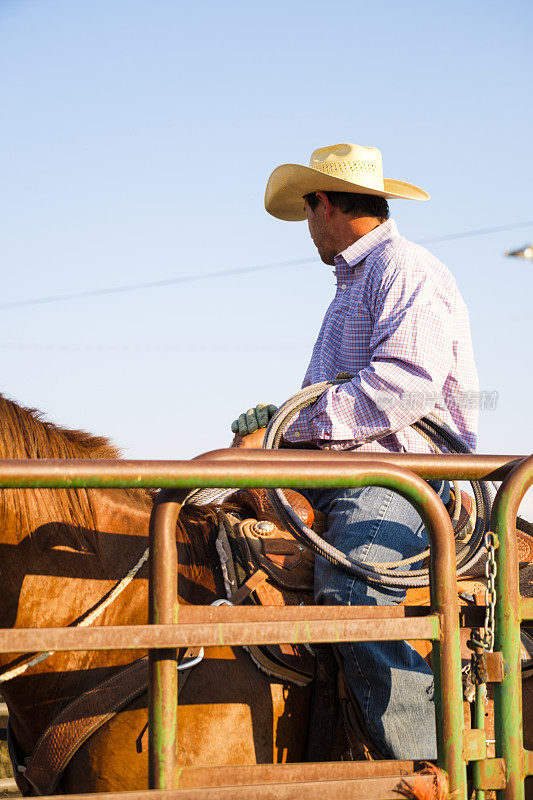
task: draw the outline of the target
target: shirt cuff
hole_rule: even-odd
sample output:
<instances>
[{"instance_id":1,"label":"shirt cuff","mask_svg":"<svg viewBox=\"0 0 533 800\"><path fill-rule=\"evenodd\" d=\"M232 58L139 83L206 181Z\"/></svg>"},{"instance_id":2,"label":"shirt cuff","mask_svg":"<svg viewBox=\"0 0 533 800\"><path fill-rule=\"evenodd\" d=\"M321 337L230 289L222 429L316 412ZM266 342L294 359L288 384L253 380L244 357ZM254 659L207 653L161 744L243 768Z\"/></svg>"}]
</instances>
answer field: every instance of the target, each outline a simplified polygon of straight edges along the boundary
<instances>
[{"instance_id":1,"label":"shirt cuff","mask_svg":"<svg viewBox=\"0 0 533 800\"><path fill-rule=\"evenodd\" d=\"M306 442L312 442L319 443L320 440L329 441L332 437L331 426L328 428L321 425L317 427L313 422L313 418L322 411L317 407L322 403L321 399L317 404L303 409L294 416L287 427L283 435L284 440L295 443Z\"/></svg>"}]
</instances>

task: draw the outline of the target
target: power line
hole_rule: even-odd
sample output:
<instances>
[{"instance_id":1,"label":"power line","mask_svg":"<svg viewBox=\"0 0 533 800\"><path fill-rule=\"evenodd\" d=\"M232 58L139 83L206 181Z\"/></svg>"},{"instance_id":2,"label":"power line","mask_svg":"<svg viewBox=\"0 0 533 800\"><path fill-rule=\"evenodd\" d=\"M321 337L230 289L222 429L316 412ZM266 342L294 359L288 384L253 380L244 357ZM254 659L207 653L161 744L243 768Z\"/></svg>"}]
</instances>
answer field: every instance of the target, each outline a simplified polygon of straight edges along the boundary
<instances>
[{"instance_id":1,"label":"power line","mask_svg":"<svg viewBox=\"0 0 533 800\"><path fill-rule=\"evenodd\" d=\"M526 222L514 223L506 225L488 228L476 229L453 234L428 238L419 240L421 244L432 243L446 241L455 239L466 238L498 232L505 231L528 226L533 226L533 221L528 221Z\"/></svg>"},{"instance_id":2,"label":"power line","mask_svg":"<svg viewBox=\"0 0 533 800\"><path fill-rule=\"evenodd\" d=\"M166 286L199 281L214 278L224 277L246 273L250 273L275 269L306 264L318 260L314 257L312 258L300 259L248 267L229 269L154 281L126 284L118 286L64 294L58 294L37 298L4 303L0 303L0 310L32 305L45 304L68 300L122 293L144 289L157 288Z\"/></svg>"},{"instance_id":3,"label":"power line","mask_svg":"<svg viewBox=\"0 0 533 800\"><path fill-rule=\"evenodd\" d=\"M64 301L109 295L195 282L257 272L303 265L315 262L319 259L315 256L306 258L246 267L215 271L147 282L124 284L119 286L46 296L37 298L0 303L0 310L5 310L27 306L41 305ZM533 220L488 228L477 229L418 240L422 244L426 244L467 238L529 226L533 226Z\"/></svg>"}]
</instances>

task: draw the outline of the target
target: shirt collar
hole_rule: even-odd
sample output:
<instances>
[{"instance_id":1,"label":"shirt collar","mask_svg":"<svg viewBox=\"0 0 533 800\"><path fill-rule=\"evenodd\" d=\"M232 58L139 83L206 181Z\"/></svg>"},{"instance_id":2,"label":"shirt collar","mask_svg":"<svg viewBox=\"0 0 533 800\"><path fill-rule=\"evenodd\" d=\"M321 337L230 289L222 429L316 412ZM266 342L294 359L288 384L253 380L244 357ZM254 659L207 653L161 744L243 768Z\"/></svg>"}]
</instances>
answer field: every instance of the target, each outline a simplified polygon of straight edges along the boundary
<instances>
[{"instance_id":1,"label":"shirt collar","mask_svg":"<svg viewBox=\"0 0 533 800\"><path fill-rule=\"evenodd\" d=\"M368 256L371 252L399 235L397 225L393 219L389 219L359 239L339 254L335 256L334 262L336 268L335 272L343 271L348 267L354 268Z\"/></svg>"}]
</instances>

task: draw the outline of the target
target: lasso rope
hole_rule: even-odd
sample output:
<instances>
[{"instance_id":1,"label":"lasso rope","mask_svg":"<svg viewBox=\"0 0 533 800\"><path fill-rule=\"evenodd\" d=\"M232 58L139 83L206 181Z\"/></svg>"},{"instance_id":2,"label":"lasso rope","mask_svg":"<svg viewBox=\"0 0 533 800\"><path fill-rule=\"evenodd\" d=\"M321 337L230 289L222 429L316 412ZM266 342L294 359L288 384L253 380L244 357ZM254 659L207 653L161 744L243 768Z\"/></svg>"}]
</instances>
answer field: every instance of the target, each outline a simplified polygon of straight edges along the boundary
<instances>
[{"instance_id":1,"label":"lasso rope","mask_svg":"<svg viewBox=\"0 0 533 800\"><path fill-rule=\"evenodd\" d=\"M303 523L289 503L281 489L267 489L272 505L287 529L310 549L345 571L367 581L390 586L413 587L427 586L429 582L429 570L425 568L416 570L396 570L400 566L406 566L417 561L422 561L428 554L428 550L411 558L389 563L375 563L363 562L351 558L330 544ZM352 377L343 375L332 381L324 381L304 388L283 404L268 424L263 444L264 449L279 449L283 434L291 420L298 412L314 403L329 388L346 382ZM492 498L487 482L471 481L476 507L476 522L473 534L467 544L459 549L456 555L457 575L464 574L474 567L484 554L484 534L489 525ZM454 432L432 413L411 425L422 436L432 442L432 449L443 452L443 446L448 452L465 453L472 452ZM454 518L457 514L460 492L456 484L456 502ZM382 433L364 439L364 443L382 438Z\"/></svg>"}]
</instances>

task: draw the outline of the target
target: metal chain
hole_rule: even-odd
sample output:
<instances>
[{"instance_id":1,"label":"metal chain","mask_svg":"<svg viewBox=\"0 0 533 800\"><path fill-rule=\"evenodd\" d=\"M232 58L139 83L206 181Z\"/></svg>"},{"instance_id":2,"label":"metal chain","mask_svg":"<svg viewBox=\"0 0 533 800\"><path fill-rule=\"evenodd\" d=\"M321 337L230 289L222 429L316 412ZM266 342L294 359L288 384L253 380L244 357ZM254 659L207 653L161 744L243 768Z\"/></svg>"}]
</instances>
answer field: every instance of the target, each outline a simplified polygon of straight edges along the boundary
<instances>
[{"instance_id":1,"label":"metal chain","mask_svg":"<svg viewBox=\"0 0 533 800\"><path fill-rule=\"evenodd\" d=\"M491 531L487 531L485 535L485 544L488 554L488 558L485 565L485 575L487 579L487 584L485 592L485 601L486 607L484 628L481 636L477 631L473 632L471 639L473 644L481 647L487 652L492 652L494 645L495 609L497 599L497 595L495 585L495 580L497 572L497 565L495 557L495 550L498 545L496 535Z\"/></svg>"}]
</instances>

